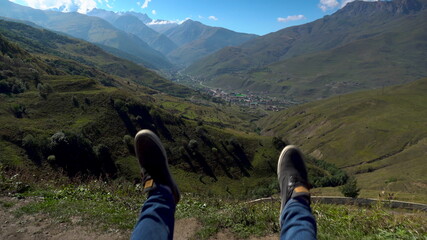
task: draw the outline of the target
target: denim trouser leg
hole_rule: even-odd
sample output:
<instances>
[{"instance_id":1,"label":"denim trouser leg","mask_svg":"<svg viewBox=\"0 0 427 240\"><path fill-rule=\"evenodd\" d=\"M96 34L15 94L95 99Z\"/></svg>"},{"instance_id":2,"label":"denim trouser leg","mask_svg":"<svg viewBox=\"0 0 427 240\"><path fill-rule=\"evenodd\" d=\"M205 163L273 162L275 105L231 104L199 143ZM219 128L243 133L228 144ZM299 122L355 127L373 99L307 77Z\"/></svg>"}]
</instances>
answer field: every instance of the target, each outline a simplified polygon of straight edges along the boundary
<instances>
[{"instance_id":1,"label":"denim trouser leg","mask_svg":"<svg viewBox=\"0 0 427 240\"><path fill-rule=\"evenodd\" d=\"M312 214L311 209L309 205L305 200L297 198L289 200L283 209L281 215L281 235L280 239L283 240L291 239L294 240L307 240L316 239L317 229L315 220Z\"/></svg>"},{"instance_id":2,"label":"denim trouser leg","mask_svg":"<svg viewBox=\"0 0 427 240\"><path fill-rule=\"evenodd\" d=\"M159 240L169 240L173 239L174 223L175 203L172 194L167 189L162 186L158 186L157 188L151 191L148 198L144 204L141 211L138 221L135 227L131 236L132 240L140 239Z\"/></svg>"}]
</instances>

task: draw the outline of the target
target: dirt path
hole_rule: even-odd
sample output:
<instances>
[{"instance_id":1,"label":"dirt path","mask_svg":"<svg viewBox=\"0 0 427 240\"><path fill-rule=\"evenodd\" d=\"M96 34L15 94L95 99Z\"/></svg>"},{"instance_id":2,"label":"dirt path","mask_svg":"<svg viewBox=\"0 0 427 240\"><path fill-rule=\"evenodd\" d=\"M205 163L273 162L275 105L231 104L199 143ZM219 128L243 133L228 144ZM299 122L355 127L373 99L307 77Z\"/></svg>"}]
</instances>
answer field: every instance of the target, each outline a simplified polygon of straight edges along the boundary
<instances>
[{"instance_id":1,"label":"dirt path","mask_svg":"<svg viewBox=\"0 0 427 240\"><path fill-rule=\"evenodd\" d=\"M0 239L17 240L37 240L41 239L52 240L90 240L94 239L103 240L117 240L128 239L132 231L119 231L112 229L105 231L96 230L88 226L82 226L80 217L71 218L71 222L59 222L45 214L36 214L17 216L16 210L34 201L31 199L20 199L5 197L0 197ZM179 240L196 239L194 235L202 225L194 218L178 219L175 224L174 240ZM225 231L219 233L210 240L217 240L222 239L237 240L230 232ZM254 238L249 238L252 240L270 240L279 238L271 236L272 237Z\"/></svg>"},{"instance_id":2,"label":"dirt path","mask_svg":"<svg viewBox=\"0 0 427 240\"><path fill-rule=\"evenodd\" d=\"M61 223L54 220L43 214L25 215L18 217L14 213L16 210L32 201L31 199L20 200L13 198L0 198L1 205L0 210L0 239L16 240L31 239L42 239L81 240L98 239L100 240L115 239L119 240L124 239L128 239L128 234L112 230L103 232L98 232L88 227L81 226L79 218L71 219L71 223Z\"/></svg>"}]
</instances>

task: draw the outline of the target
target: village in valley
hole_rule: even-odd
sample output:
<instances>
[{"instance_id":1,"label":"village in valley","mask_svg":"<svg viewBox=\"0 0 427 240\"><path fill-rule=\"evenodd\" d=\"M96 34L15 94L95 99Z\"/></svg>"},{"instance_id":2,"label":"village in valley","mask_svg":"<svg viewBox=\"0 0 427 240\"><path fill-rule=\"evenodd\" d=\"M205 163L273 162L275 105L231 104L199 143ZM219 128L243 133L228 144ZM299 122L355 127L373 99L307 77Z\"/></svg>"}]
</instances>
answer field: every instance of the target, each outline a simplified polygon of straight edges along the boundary
<instances>
[{"instance_id":1,"label":"village in valley","mask_svg":"<svg viewBox=\"0 0 427 240\"><path fill-rule=\"evenodd\" d=\"M268 93L255 93L251 91L247 90L244 92L228 92L220 88L216 88L210 87L205 85L203 81L198 80L191 76L179 73L170 79L176 82L185 85L191 85L192 88L197 88L201 92L206 94L224 103L231 105L236 105L249 108L254 109L260 108L267 111L273 111L277 112L299 103L290 99L282 99L275 97L268 96Z\"/></svg>"}]
</instances>

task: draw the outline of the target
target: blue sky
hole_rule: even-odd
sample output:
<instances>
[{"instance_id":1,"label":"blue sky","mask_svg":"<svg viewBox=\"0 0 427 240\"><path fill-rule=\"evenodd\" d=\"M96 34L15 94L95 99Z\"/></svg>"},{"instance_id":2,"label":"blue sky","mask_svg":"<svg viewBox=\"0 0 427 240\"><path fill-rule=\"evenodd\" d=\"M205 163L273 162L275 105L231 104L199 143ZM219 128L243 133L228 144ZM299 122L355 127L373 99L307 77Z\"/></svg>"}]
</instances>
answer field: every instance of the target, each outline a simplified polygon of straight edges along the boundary
<instances>
[{"instance_id":1,"label":"blue sky","mask_svg":"<svg viewBox=\"0 0 427 240\"><path fill-rule=\"evenodd\" d=\"M94 7L112 11L133 11L145 13L150 17L154 19L170 20L179 22L188 18L201 22L207 25L227 28L237 32L253 33L261 35L276 31L289 26L298 25L316 20L328 14L331 14L352 0L268 0L264 1L250 0L10 0L16 3L23 5L41 9L60 8L66 11L77 11L84 13Z\"/></svg>"}]
</instances>

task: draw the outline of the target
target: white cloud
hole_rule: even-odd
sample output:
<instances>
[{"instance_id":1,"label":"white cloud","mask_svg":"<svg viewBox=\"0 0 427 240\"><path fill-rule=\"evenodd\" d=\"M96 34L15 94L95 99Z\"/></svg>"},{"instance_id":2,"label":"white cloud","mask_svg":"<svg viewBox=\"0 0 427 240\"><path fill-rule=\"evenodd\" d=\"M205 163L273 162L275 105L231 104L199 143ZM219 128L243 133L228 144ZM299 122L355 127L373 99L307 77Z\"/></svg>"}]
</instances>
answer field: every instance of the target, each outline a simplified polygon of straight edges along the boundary
<instances>
[{"instance_id":1,"label":"white cloud","mask_svg":"<svg viewBox=\"0 0 427 240\"><path fill-rule=\"evenodd\" d=\"M96 8L97 4L95 0L24 0L27 4L29 6L33 8L45 10L48 9L58 9L62 11L63 12L73 12L77 11L77 12L85 14L86 13L94 8Z\"/></svg>"},{"instance_id":2,"label":"white cloud","mask_svg":"<svg viewBox=\"0 0 427 240\"><path fill-rule=\"evenodd\" d=\"M207 18L214 21L218 21L218 18L214 16L210 16Z\"/></svg>"},{"instance_id":3,"label":"white cloud","mask_svg":"<svg viewBox=\"0 0 427 240\"><path fill-rule=\"evenodd\" d=\"M287 22L300 20L305 19L305 16L303 15L295 15L291 16L288 16L285 18L280 17L278 18L277 19L278 22Z\"/></svg>"},{"instance_id":4,"label":"white cloud","mask_svg":"<svg viewBox=\"0 0 427 240\"><path fill-rule=\"evenodd\" d=\"M153 10L151 11L153 15L156 15L157 14L156 10Z\"/></svg>"},{"instance_id":5,"label":"white cloud","mask_svg":"<svg viewBox=\"0 0 427 240\"><path fill-rule=\"evenodd\" d=\"M106 6L111 9L114 7L111 6L107 3L106 2Z\"/></svg>"},{"instance_id":6,"label":"white cloud","mask_svg":"<svg viewBox=\"0 0 427 240\"><path fill-rule=\"evenodd\" d=\"M203 19L204 17L200 15L198 15L199 20L200 19Z\"/></svg>"},{"instance_id":7,"label":"white cloud","mask_svg":"<svg viewBox=\"0 0 427 240\"><path fill-rule=\"evenodd\" d=\"M136 4L139 6L141 5L141 2L138 1Z\"/></svg>"},{"instance_id":8,"label":"white cloud","mask_svg":"<svg viewBox=\"0 0 427 240\"><path fill-rule=\"evenodd\" d=\"M181 24L186 21L190 19L191 18L187 18L183 20L176 19L178 20L153 20L149 23L146 25L157 25L174 24Z\"/></svg>"},{"instance_id":9,"label":"white cloud","mask_svg":"<svg viewBox=\"0 0 427 240\"><path fill-rule=\"evenodd\" d=\"M318 6L323 10L321 11L326 11L337 7L339 6L339 2L336 0L320 0L320 2Z\"/></svg>"},{"instance_id":10,"label":"white cloud","mask_svg":"<svg viewBox=\"0 0 427 240\"><path fill-rule=\"evenodd\" d=\"M141 7L142 9L143 7L143 9L148 7L149 2L153 1L151 0L144 0L144 2Z\"/></svg>"}]
</instances>

